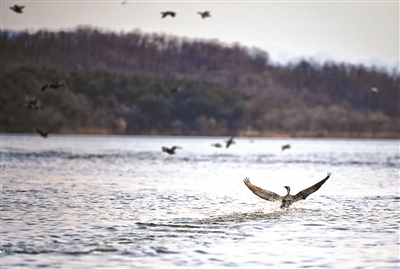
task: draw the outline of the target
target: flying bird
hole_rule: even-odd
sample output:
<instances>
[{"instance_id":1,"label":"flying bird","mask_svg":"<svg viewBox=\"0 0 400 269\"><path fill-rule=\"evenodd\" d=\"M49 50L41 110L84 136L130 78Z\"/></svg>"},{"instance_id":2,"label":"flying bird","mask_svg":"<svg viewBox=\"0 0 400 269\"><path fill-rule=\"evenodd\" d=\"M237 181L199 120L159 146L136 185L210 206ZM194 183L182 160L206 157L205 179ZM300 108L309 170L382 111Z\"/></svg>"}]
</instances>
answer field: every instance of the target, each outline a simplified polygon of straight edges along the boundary
<instances>
[{"instance_id":1,"label":"flying bird","mask_svg":"<svg viewBox=\"0 0 400 269\"><path fill-rule=\"evenodd\" d=\"M209 11L205 11L203 12L196 12L202 17L200 18L204 19L208 17L212 17L211 16Z\"/></svg>"},{"instance_id":2,"label":"flying bird","mask_svg":"<svg viewBox=\"0 0 400 269\"><path fill-rule=\"evenodd\" d=\"M50 131L51 130L49 130L45 132L41 131L40 129L36 128L36 132L39 134L40 134L41 137L46 138L47 138Z\"/></svg>"},{"instance_id":3,"label":"flying bird","mask_svg":"<svg viewBox=\"0 0 400 269\"><path fill-rule=\"evenodd\" d=\"M29 101L29 104L34 105L36 105L38 100L37 99L33 99Z\"/></svg>"},{"instance_id":4,"label":"flying bird","mask_svg":"<svg viewBox=\"0 0 400 269\"><path fill-rule=\"evenodd\" d=\"M284 186L287 191L287 196L281 196L273 192L266 190L254 185L250 182L249 178L244 178L244 184L256 195L265 200L270 201L277 201L281 202L280 208L289 207L293 203L301 200L305 200L309 195L317 191L329 178L332 173L328 172L326 177L322 180L314 185L301 191L295 195L290 195L290 186Z\"/></svg>"},{"instance_id":5,"label":"flying bird","mask_svg":"<svg viewBox=\"0 0 400 269\"><path fill-rule=\"evenodd\" d=\"M29 109L35 109L37 110L43 108L43 107L38 104L38 100L37 99L34 99L26 101L24 103L20 104L17 105L20 107L22 106Z\"/></svg>"},{"instance_id":6,"label":"flying bird","mask_svg":"<svg viewBox=\"0 0 400 269\"><path fill-rule=\"evenodd\" d=\"M173 93L176 93L181 91L182 90L181 87L175 87L170 90L172 94Z\"/></svg>"},{"instance_id":7,"label":"flying bird","mask_svg":"<svg viewBox=\"0 0 400 269\"><path fill-rule=\"evenodd\" d=\"M23 8L26 6L22 6L14 5L15 6L11 6L10 9L17 13L21 14L22 12L23 14Z\"/></svg>"},{"instance_id":8,"label":"flying bird","mask_svg":"<svg viewBox=\"0 0 400 269\"><path fill-rule=\"evenodd\" d=\"M176 16L176 12L170 11L164 11L166 12L161 12L162 16L163 19L168 16L170 16L174 18Z\"/></svg>"},{"instance_id":9,"label":"flying bird","mask_svg":"<svg viewBox=\"0 0 400 269\"><path fill-rule=\"evenodd\" d=\"M57 89L61 87L64 87L65 85L63 83L59 82L56 83L48 84L43 85L41 89L42 93L43 92L48 88Z\"/></svg>"},{"instance_id":10,"label":"flying bird","mask_svg":"<svg viewBox=\"0 0 400 269\"><path fill-rule=\"evenodd\" d=\"M59 82L51 84L50 83L49 87L54 89L58 89L60 87L64 87L65 85L63 83Z\"/></svg>"},{"instance_id":11,"label":"flying bird","mask_svg":"<svg viewBox=\"0 0 400 269\"><path fill-rule=\"evenodd\" d=\"M219 143L215 143L215 144L210 145L217 148L221 148L223 146Z\"/></svg>"},{"instance_id":12,"label":"flying bird","mask_svg":"<svg viewBox=\"0 0 400 269\"><path fill-rule=\"evenodd\" d=\"M43 107L38 104L38 100L36 99L32 99L34 100L31 100L25 103L28 106L24 106L30 109L34 109L37 110L43 108Z\"/></svg>"},{"instance_id":13,"label":"flying bird","mask_svg":"<svg viewBox=\"0 0 400 269\"><path fill-rule=\"evenodd\" d=\"M175 150L178 149L182 149L181 147L177 146L173 146L172 148L168 148L163 146L162 149L162 151L168 153L170 155L171 155L175 154Z\"/></svg>"},{"instance_id":14,"label":"flying bird","mask_svg":"<svg viewBox=\"0 0 400 269\"><path fill-rule=\"evenodd\" d=\"M234 136L232 136L226 143L226 148L230 148L228 147L232 144L235 144L234 140L233 142Z\"/></svg>"},{"instance_id":15,"label":"flying bird","mask_svg":"<svg viewBox=\"0 0 400 269\"><path fill-rule=\"evenodd\" d=\"M291 148L290 144L285 144L287 145L284 145L281 147L282 151L287 150L285 149L290 149Z\"/></svg>"}]
</instances>

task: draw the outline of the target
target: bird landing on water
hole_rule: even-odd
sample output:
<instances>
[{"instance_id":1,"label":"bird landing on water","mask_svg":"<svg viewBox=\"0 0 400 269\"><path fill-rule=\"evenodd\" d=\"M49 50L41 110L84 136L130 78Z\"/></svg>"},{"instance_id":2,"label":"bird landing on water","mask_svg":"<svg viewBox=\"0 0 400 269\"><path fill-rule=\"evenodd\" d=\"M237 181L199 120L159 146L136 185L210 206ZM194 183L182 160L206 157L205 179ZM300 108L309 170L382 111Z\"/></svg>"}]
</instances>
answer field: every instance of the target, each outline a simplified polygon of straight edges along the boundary
<instances>
[{"instance_id":1,"label":"bird landing on water","mask_svg":"<svg viewBox=\"0 0 400 269\"><path fill-rule=\"evenodd\" d=\"M168 148L163 146L162 149L162 151L168 153L170 155L171 155L175 154L175 150L178 149L182 149L181 147L177 146L173 146L172 148Z\"/></svg>"},{"instance_id":2,"label":"bird landing on water","mask_svg":"<svg viewBox=\"0 0 400 269\"><path fill-rule=\"evenodd\" d=\"M287 195L281 196L273 192L266 190L254 185L250 182L249 178L245 178L244 181L245 185L256 195L265 200L270 201L277 201L281 202L280 208L287 208L293 203L301 200L305 200L309 195L317 191L329 178L332 173L328 172L326 177L322 180L314 185L301 191L295 195L290 195L290 186L284 186L287 191Z\"/></svg>"}]
</instances>

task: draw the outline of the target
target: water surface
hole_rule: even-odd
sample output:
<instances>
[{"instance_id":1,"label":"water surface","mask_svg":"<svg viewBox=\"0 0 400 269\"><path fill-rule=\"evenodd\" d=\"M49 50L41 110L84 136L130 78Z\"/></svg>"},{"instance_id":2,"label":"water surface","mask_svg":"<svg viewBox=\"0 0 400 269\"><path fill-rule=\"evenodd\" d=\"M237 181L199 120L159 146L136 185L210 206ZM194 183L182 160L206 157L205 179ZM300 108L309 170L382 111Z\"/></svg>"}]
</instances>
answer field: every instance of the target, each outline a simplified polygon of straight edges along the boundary
<instances>
[{"instance_id":1,"label":"water surface","mask_svg":"<svg viewBox=\"0 0 400 269\"><path fill-rule=\"evenodd\" d=\"M271 266L278 268L324 267L329 268L399 268L399 201L399 140L268 139L254 138L237 138L236 143L229 148L214 148L210 144L223 142L229 138L210 137L61 136L51 135L48 139L27 135L1 135L2 200L1 205L1 260L4 268L64 268L201 267L226 267ZM286 193L283 185L289 185L294 194L324 178L327 172L332 172L331 178L315 193L288 209L280 209L279 204L263 200L251 193L241 181L248 176L252 183L282 195ZM173 155L162 153L160 147L178 145L184 148ZM281 152L281 145L291 143L292 149Z\"/></svg>"}]
</instances>

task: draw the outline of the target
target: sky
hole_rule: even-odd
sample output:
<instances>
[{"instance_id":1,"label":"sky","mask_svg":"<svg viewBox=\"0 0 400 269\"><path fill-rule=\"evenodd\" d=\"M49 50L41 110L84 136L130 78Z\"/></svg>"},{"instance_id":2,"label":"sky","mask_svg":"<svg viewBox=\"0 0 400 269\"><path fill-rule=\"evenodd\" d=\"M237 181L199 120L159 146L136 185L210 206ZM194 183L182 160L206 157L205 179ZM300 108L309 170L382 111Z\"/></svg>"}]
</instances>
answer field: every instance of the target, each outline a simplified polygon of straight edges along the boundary
<instances>
[{"instance_id":1,"label":"sky","mask_svg":"<svg viewBox=\"0 0 400 269\"><path fill-rule=\"evenodd\" d=\"M183 37L219 41L228 44L238 43L248 47L256 47L268 52L272 61L282 63L300 59L331 60L356 64L376 65L390 67L399 66L399 1L319 1L302 1L298 0L284 1L178 1L128 1L122 5L122 1L78 1L31 0L27 1L1 1L1 30L26 30L35 31L39 29L58 30L71 30L80 25L88 25L108 30L128 32L137 29L147 33L163 33ZM8 8L15 4L26 6L22 14L17 14ZM176 17L162 19L160 12L169 10L177 12ZM202 19L196 12L210 10L211 18Z\"/></svg>"}]
</instances>

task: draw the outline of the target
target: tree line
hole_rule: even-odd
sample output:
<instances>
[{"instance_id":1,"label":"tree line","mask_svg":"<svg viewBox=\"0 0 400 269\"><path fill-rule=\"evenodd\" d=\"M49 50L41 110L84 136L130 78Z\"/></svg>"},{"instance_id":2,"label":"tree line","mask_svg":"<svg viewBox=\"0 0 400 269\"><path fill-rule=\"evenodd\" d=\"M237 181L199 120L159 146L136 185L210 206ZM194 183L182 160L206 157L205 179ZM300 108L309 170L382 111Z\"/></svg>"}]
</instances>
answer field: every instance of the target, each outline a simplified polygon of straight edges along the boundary
<instances>
[{"instance_id":1,"label":"tree line","mask_svg":"<svg viewBox=\"0 0 400 269\"><path fill-rule=\"evenodd\" d=\"M185 80L147 76L132 76L122 75L102 70L62 70L54 68L42 68L20 67L15 70L5 73L1 80L2 94L2 113L1 124L2 132L31 132L38 126L45 130L51 129L56 132L67 133L106 133L129 134L184 134L227 135L232 130L239 130L248 116L249 111L248 104L249 96L237 90L227 88L223 86L203 81ZM44 84L61 81L65 86L57 89L43 88ZM175 93L171 90L177 87L183 90ZM33 99L36 106L29 106Z\"/></svg>"},{"instance_id":2,"label":"tree line","mask_svg":"<svg viewBox=\"0 0 400 269\"><path fill-rule=\"evenodd\" d=\"M259 49L245 47L238 44L229 45L213 40L188 39L164 34L149 34L136 30L126 33L111 32L85 27L79 27L71 31L1 32L1 68L2 132L31 132L32 126L43 122L47 116L50 125L55 125L58 132L146 134L181 134L220 135L235 134L311 136L399 137L399 72L335 62L320 64L305 60L286 65L274 65L270 63L268 53ZM25 115L28 111L12 105L38 94L44 108ZM68 89L49 91L42 94L31 92L40 89L41 85L54 81L64 81ZM180 85L183 90L174 95L169 90ZM380 91L371 91L372 87Z\"/></svg>"}]
</instances>

